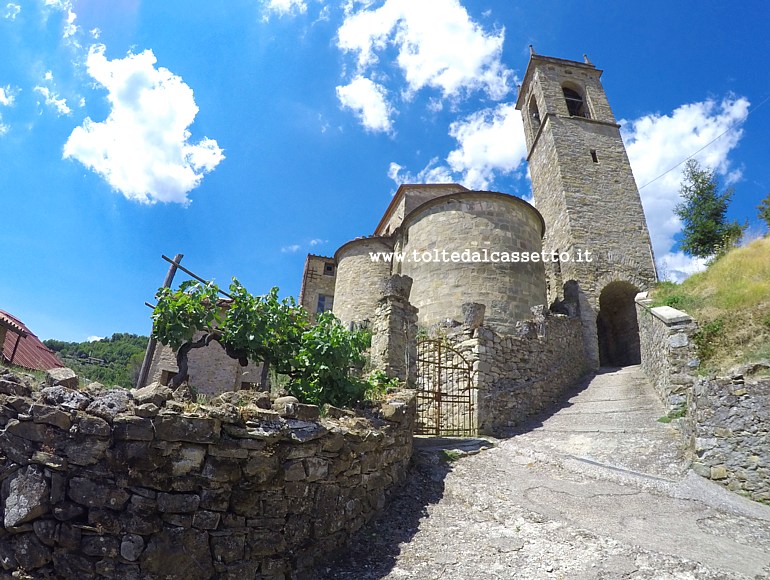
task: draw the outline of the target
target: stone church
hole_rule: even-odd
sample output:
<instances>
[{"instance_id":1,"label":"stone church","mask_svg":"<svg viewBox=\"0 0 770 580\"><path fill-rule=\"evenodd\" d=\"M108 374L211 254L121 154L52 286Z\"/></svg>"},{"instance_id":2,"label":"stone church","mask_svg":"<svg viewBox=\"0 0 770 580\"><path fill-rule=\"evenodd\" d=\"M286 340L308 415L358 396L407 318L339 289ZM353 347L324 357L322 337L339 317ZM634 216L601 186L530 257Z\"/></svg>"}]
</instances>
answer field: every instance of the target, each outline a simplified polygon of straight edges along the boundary
<instances>
[{"instance_id":1,"label":"stone church","mask_svg":"<svg viewBox=\"0 0 770 580\"><path fill-rule=\"evenodd\" d=\"M522 113L533 192L533 205L513 195L489 191L471 191L458 184L401 185L372 235L348 241L330 257L307 255L299 302L312 313L332 310L344 323L365 323L373 318L384 281L394 274L408 275L412 280L410 303L418 309L418 325L428 327L449 319L462 320L461 304L472 302L486 307L485 326L500 335L511 335L520 321L529 317L533 306L550 304L555 311L565 297L578 303L585 354L590 367L637 364L640 357L634 296L657 280L651 243L639 195L619 129L600 80L602 72L585 57L584 63L532 54L515 105ZM540 253L541 260L491 261L491 252L508 256ZM462 253L480 255L482 260L463 260Z\"/></svg>"}]
</instances>

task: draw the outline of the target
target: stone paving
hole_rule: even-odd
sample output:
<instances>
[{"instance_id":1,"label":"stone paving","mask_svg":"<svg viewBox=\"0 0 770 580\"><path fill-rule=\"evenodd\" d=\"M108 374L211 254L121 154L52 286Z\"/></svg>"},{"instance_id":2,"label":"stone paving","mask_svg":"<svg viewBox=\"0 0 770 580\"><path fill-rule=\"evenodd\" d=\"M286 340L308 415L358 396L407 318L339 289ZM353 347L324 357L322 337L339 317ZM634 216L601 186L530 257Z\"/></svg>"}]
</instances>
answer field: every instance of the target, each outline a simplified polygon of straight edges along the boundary
<instances>
[{"instance_id":1,"label":"stone paving","mask_svg":"<svg viewBox=\"0 0 770 580\"><path fill-rule=\"evenodd\" d=\"M341 579L471 579L492 578L588 580L631 579L679 579L734 580L770 578L770 507L749 501L691 473L683 462L680 439L673 428L656 420L665 412L638 367L603 370L550 416L534 422L510 439L494 441L418 440L415 465L402 492L378 520L364 529L343 558L318 571L319 577Z\"/></svg>"}]
</instances>

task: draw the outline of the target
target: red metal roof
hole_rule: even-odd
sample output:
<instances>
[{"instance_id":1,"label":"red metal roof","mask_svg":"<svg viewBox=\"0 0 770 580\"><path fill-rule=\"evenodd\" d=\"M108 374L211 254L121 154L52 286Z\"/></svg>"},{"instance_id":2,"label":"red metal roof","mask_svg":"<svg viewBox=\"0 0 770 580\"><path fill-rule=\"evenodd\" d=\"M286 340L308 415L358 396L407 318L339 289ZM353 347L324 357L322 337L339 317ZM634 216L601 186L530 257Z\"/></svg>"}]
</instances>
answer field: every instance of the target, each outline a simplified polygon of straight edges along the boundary
<instances>
[{"instance_id":1,"label":"red metal roof","mask_svg":"<svg viewBox=\"0 0 770 580\"><path fill-rule=\"evenodd\" d=\"M46 370L63 366L52 350L48 349L19 319L4 311L0 310L0 324L8 329L2 347L2 358L5 363L37 370Z\"/></svg>"}]
</instances>

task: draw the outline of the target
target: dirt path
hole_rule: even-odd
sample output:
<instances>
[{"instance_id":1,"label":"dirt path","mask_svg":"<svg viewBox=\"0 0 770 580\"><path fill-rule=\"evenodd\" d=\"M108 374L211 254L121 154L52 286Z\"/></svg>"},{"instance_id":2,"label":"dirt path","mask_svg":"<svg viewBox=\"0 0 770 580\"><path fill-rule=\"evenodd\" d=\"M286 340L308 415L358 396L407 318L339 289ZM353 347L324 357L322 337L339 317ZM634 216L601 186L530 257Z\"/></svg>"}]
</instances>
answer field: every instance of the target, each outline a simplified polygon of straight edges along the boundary
<instances>
[{"instance_id":1,"label":"dirt path","mask_svg":"<svg viewBox=\"0 0 770 580\"><path fill-rule=\"evenodd\" d=\"M522 433L497 443L496 447L447 462L442 447L459 446L461 454L487 444L479 440L462 442L421 439L416 446L415 466L402 491L379 520L364 529L345 558L319 571L320 577L340 579L531 579L716 579L733 580L770 578L770 508L742 498L685 470L682 461L680 441L674 429L657 421L664 411L637 366L601 373L549 417L528 426Z\"/></svg>"}]
</instances>

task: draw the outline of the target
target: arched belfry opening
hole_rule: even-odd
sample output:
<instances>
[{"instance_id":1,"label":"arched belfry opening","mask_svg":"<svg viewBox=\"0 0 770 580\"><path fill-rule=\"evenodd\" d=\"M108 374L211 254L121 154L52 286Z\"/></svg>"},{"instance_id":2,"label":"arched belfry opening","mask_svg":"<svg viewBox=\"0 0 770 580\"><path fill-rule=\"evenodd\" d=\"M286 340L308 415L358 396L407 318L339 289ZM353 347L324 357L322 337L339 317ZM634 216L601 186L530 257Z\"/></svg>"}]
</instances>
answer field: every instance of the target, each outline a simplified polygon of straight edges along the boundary
<instances>
[{"instance_id":1,"label":"arched belfry opening","mask_svg":"<svg viewBox=\"0 0 770 580\"><path fill-rule=\"evenodd\" d=\"M579 117L590 118L586 104L584 99L580 92L577 90L568 86L562 86L563 94L566 102L569 115Z\"/></svg>"},{"instance_id":2,"label":"arched belfry opening","mask_svg":"<svg viewBox=\"0 0 770 580\"><path fill-rule=\"evenodd\" d=\"M597 328L599 351L599 361L601 366L623 366L640 364L641 360L639 330L634 299L639 290L632 284L622 281L617 281L609 284L602 290L599 299L599 312L597 316Z\"/></svg>"},{"instance_id":3,"label":"arched belfry opening","mask_svg":"<svg viewBox=\"0 0 770 580\"><path fill-rule=\"evenodd\" d=\"M529 109L530 121L534 135L535 133L536 135L540 128L541 124L541 118L536 99L535 95L532 95L529 102Z\"/></svg>"}]
</instances>

